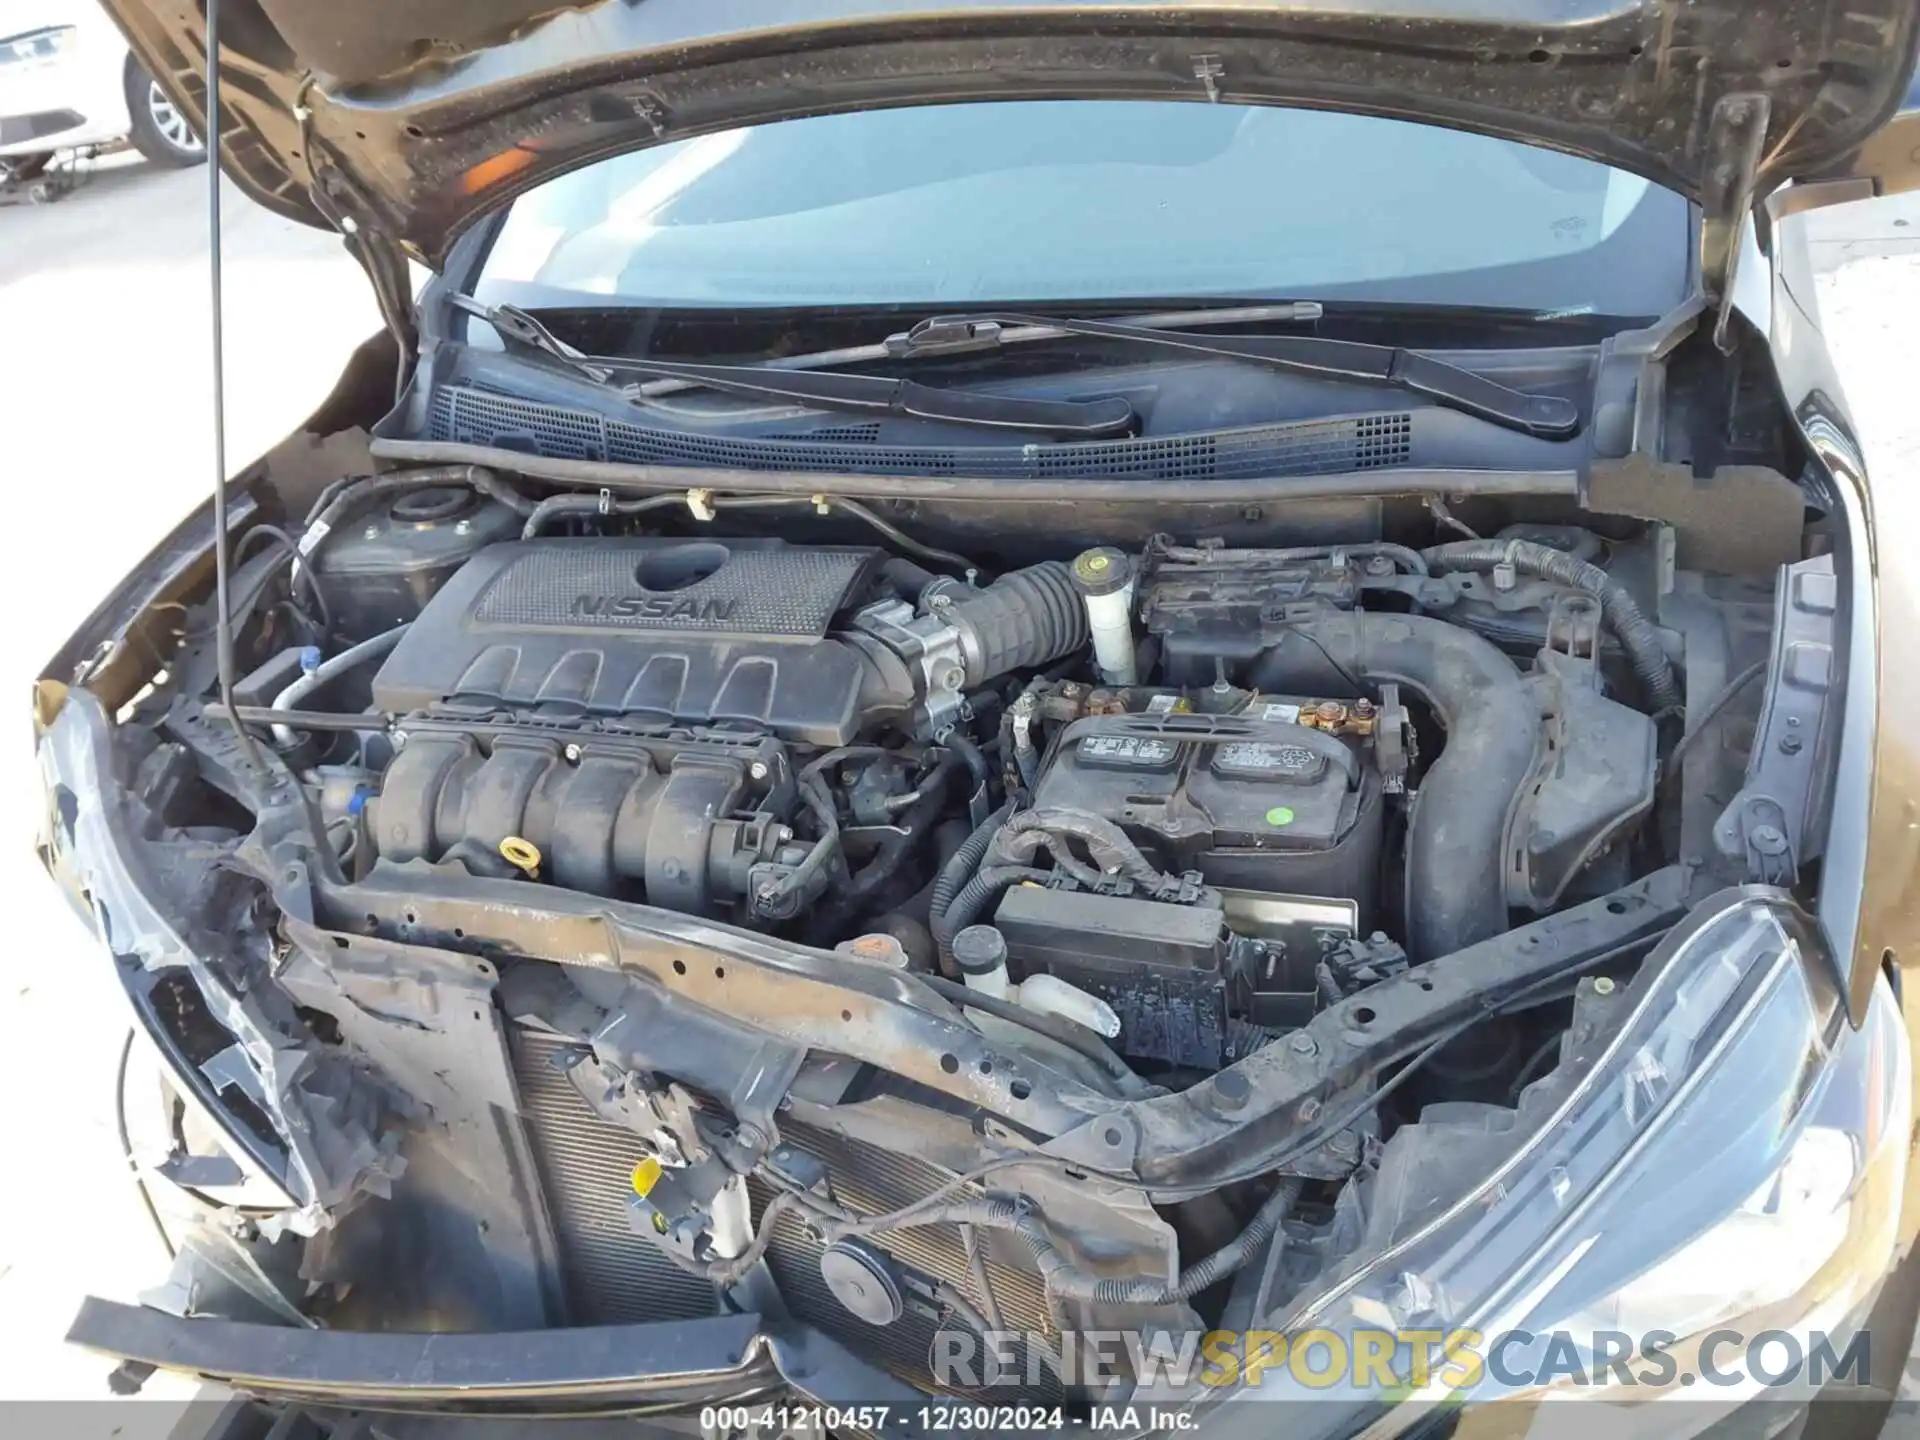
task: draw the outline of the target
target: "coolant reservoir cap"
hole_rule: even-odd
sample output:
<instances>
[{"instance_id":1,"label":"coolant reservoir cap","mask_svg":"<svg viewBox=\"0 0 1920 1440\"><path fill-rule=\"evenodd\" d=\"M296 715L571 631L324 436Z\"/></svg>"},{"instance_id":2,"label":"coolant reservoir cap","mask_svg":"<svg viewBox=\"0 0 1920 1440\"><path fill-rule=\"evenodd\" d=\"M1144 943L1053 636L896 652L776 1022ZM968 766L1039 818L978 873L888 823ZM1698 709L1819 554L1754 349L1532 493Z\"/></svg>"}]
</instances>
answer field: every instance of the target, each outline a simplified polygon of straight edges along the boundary
<instances>
[{"instance_id":1,"label":"coolant reservoir cap","mask_svg":"<svg viewBox=\"0 0 1920 1440\"><path fill-rule=\"evenodd\" d=\"M1074 582L1084 595L1099 597L1117 593L1125 588L1133 579L1131 560L1125 552L1113 547L1098 547L1083 552L1073 560L1071 569Z\"/></svg>"},{"instance_id":2,"label":"coolant reservoir cap","mask_svg":"<svg viewBox=\"0 0 1920 1440\"><path fill-rule=\"evenodd\" d=\"M954 961L964 973L977 975L991 973L1005 966L1008 952L1006 942L1000 931L992 925L979 924L965 927L954 936L951 946Z\"/></svg>"},{"instance_id":3,"label":"coolant reservoir cap","mask_svg":"<svg viewBox=\"0 0 1920 1440\"><path fill-rule=\"evenodd\" d=\"M821 1253L819 1265L822 1280L840 1303L857 1318L871 1325L882 1326L898 1322L905 1310L899 1283L885 1254L859 1242L842 1240Z\"/></svg>"}]
</instances>

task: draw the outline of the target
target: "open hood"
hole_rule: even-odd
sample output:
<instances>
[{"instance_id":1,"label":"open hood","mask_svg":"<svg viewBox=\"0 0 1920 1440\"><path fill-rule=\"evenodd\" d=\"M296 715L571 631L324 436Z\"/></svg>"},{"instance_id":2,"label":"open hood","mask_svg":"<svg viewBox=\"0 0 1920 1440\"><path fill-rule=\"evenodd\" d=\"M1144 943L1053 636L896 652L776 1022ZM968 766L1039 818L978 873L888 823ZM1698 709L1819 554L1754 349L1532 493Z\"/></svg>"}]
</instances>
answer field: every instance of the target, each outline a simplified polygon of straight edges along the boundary
<instances>
[{"instance_id":1,"label":"open hood","mask_svg":"<svg viewBox=\"0 0 1920 1440\"><path fill-rule=\"evenodd\" d=\"M475 218L557 172L617 152L733 126L834 111L979 99L1100 97L1289 104L1374 112L1532 141L1629 169L1701 202L1712 246L1719 224L1787 182L1824 182L1819 195L1850 198L1920 185L1916 146L1879 133L1900 110L1912 76L1920 10L1908 0L1090 0L595 0L223 0L220 8L225 167L255 198L287 215L384 239L431 265ZM204 118L206 25L203 0L106 0L144 61L191 117Z\"/></svg>"}]
</instances>

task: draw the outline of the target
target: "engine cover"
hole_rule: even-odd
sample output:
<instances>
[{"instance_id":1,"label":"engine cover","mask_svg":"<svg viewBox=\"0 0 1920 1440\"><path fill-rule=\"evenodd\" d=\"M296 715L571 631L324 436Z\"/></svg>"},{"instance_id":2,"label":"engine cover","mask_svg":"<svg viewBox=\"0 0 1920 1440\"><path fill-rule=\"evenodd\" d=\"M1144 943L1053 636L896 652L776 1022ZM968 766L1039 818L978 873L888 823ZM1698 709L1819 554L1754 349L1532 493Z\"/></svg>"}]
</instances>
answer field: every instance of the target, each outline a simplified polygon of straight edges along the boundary
<instances>
[{"instance_id":1,"label":"engine cover","mask_svg":"<svg viewBox=\"0 0 1920 1440\"><path fill-rule=\"evenodd\" d=\"M490 547L463 566L430 602L381 667L372 684L374 706L394 715L430 710L447 717L523 714L547 721L605 719L636 728L666 724L744 726L803 743L826 746L849 744L859 728L861 689L869 671L859 650L827 634L835 619L857 594L878 551L869 547L790 547L780 540L539 539Z\"/></svg>"}]
</instances>

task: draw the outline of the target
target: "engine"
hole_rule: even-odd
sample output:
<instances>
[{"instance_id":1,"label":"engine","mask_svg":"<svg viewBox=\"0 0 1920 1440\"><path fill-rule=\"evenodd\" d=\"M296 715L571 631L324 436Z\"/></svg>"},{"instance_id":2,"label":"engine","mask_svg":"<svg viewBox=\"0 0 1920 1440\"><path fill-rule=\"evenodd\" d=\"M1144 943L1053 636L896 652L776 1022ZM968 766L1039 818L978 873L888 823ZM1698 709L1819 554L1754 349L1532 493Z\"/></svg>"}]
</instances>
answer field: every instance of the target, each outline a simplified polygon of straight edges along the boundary
<instances>
[{"instance_id":1,"label":"engine","mask_svg":"<svg viewBox=\"0 0 1920 1440\"><path fill-rule=\"evenodd\" d=\"M786 921L846 873L841 821L829 791L846 776L850 819L892 858L860 883L866 894L897 865L907 811L931 812L945 795L952 757L925 744L952 734L968 691L1079 648L1085 624L1063 565L1034 566L977 592L887 563L876 548L791 547L777 541L636 540L540 541L492 547L468 562L403 633L371 684L376 707L405 718L405 741L368 809L372 841L388 859L458 859L483 872L541 874L566 887L747 920ZM886 727L906 742L897 752L852 742ZM795 838L803 811L817 830L810 841Z\"/></svg>"},{"instance_id":2,"label":"engine","mask_svg":"<svg viewBox=\"0 0 1920 1440\"><path fill-rule=\"evenodd\" d=\"M409 612L356 647L382 654L369 700L391 722L391 758L326 790L364 839L361 860L421 861L699 914L948 975L982 994L1091 1027L1137 1064L1217 1070L1362 984L1503 931L1511 908L1549 909L1585 876L1598 884L1611 846L1653 801L1654 721L1606 693L1597 601L1560 586L1530 667L1472 628L1417 612L1449 596L1417 554L1388 545L1268 552L1155 541L1138 553L1106 548L981 579L930 570L877 546L792 544L772 537L536 537L476 546ZM358 573L370 563L343 541L328 561Z\"/></svg>"},{"instance_id":3,"label":"engine","mask_svg":"<svg viewBox=\"0 0 1920 1440\"><path fill-rule=\"evenodd\" d=\"M252 947L249 987L280 1037L288 1136L324 1135L301 1163L330 1166L335 1223L298 1274L326 1286L329 1323L392 1278L395 1329L607 1323L769 1303L929 1391L933 1339L954 1329L1021 1331L1029 1360L1074 1329L1239 1327L1387 1243L1484 1144L1483 1163L1620 1014L1623 983L1690 904L1702 866L1722 885L1776 865L1783 787L1740 753L1762 698L1742 689L1773 621L1779 650L1818 638L1825 556L1780 591L1688 567L1661 528L1618 515L1488 497L1461 518L1411 499L1341 508L1337 534L1305 514L1211 515L1232 539L1152 533L1183 513L1044 509L1024 530L979 508L724 492L615 501L460 467L351 480L320 498L300 538L266 525L234 549L239 667L219 725L204 610L186 615L166 683L129 705L122 767L180 854L232 857L207 885ZM252 832L209 850L231 819L243 735L268 762ZM386 1238L432 1233L466 1236L428 1289ZM1813 714L1791 709L1778 725L1822 744ZM505 1240L515 1232L553 1254L544 1270ZM1037 1371L1023 1386L1048 1396L1072 1387ZM1778 737L1753 754L1798 760Z\"/></svg>"}]
</instances>

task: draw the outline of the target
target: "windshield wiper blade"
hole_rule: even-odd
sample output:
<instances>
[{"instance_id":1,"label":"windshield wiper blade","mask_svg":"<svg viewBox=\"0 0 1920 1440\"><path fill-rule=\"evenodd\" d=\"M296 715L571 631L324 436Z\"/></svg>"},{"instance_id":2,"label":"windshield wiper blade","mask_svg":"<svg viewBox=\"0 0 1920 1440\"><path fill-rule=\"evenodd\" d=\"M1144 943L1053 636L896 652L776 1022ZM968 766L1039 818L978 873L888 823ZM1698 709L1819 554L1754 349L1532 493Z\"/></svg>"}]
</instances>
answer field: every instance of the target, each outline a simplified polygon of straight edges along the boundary
<instances>
[{"instance_id":1,"label":"windshield wiper blade","mask_svg":"<svg viewBox=\"0 0 1920 1440\"><path fill-rule=\"evenodd\" d=\"M468 296L451 296L455 306L486 321L509 346L528 350L628 399L637 398L631 390L613 383L614 375L631 374L691 382L702 387L751 397L784 400L817 409L889 414L965 425L1087 437L1119 436L1130 429L1136 416L1130 402L1119 396L1089 401L1066 401L1000 396L938 389L904 379L844 374L832 371L790 372L758 367L643 360L586 354L561 341L530 314L511 305L487 305Z\"/></svg>"},{"instance_id":2,"label":"windshield wiper blade","mask_svg":"<svg viewBox=\"0 0 1920 1440\"><path fill-rule=\"evenodd\" d=\"M1310 323L1323 317L1323 305L1310 301L1282 301L1257 304L1134 314L1122 317L1122 323L1152 329L1176 329L1187 326L1292 323ZM936 353L931 345L913 345L906 331L888 335L883 341L777 357L755 363L754 370L814 370L843 365L858 364ZM947 355L998 350L1008 346L1061 340L1067 333L1044 321L1038 324L1010 327L980 325L971 336L956 337L938 347L937 353ZM639 393L650 397L701 388L697 382L664 378L639 385Z\"/></svg>"},{"instance_id":3,"label":"windshield wiper blade","mask_svg":"<svg viewBox=\"0 0 1920 1440\"><path fill-rule=\"evenodd\" d=\"M1436 357L1397 347L1313 336L1216 336L1094 320L1047 318L1008 312L927 318L908 330L896 353L904 358L919 353L942 354L1010 327L1046 326L1063 334L1121 341L1208 357L1258 364L1290 373L1401 388L1485 420L1543 438L1565 438L1579 430L1578 405L1563 397L1522 392Z\"/></svg>"},{"instance_id":4,"label":"windshield wiper blade","mask_svg":"<svg viewBox=\"0 0 1920 1440\"><path fill-rule=\"evenodd\" d=\"M1483 419L1545 438L1566 438L1579 430L1578 406L1563 397L1532 395L1426 354L1400 348L1315 337L1222 337L1183 332L1180 325L1282 323L1318 320L1323 312L1319 303L1296 301L1217 309L1142 314L1120 322L1062 319L1006 313L933 317L877 343L778 358L746 368L756 372L817 369L824 366L966 354L1081 335L1152 345L1318 377L1404 388ZM638 386L639 393L654 397L701 387L700 379L662 378Z\"/></svg>"}]
</instances>

